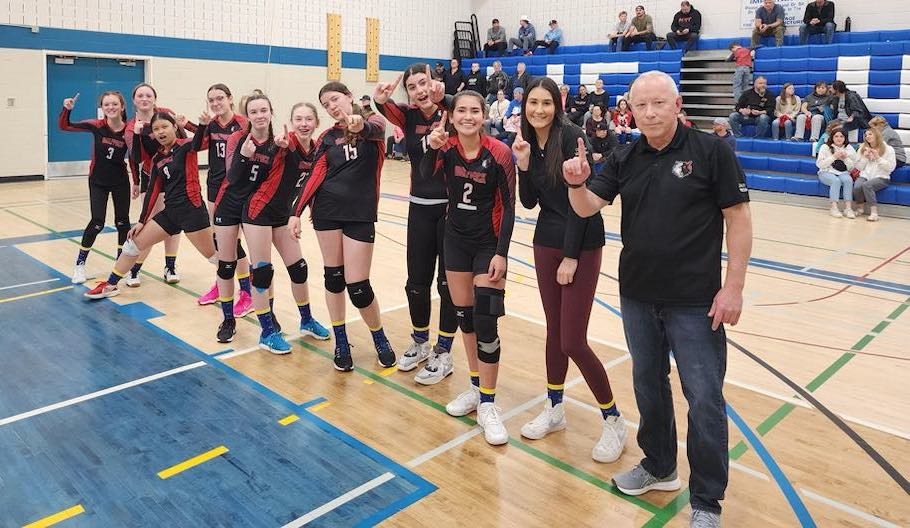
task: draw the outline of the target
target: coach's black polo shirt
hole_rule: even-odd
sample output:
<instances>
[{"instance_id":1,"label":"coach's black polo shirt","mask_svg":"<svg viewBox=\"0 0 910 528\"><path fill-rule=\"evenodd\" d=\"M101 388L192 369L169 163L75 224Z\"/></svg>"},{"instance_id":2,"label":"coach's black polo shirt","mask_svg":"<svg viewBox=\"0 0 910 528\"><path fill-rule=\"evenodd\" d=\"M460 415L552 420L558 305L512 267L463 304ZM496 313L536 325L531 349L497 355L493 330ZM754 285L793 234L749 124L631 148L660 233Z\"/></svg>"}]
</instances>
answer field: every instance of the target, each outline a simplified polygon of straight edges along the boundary
<instances>
[{"instance_id":1,"label":"coach's black polo shirt","mask_svg":"<svg viewBox=\"0 0 910 528\"><path fill-rule=\"evenodd\" d=\"M601 172L589 178L588 188L609 203L620 194L622 207L621 231L623 244L619 265L620 294L642 302L683 305L710 305L721 286L721 254L724 226L721 209L750 200L743 173L732 149L720 138L680 125L670 144L661 151L653 149L643 136L627 149L617 149L607 160Z\"/></svg>"}]
</instances>

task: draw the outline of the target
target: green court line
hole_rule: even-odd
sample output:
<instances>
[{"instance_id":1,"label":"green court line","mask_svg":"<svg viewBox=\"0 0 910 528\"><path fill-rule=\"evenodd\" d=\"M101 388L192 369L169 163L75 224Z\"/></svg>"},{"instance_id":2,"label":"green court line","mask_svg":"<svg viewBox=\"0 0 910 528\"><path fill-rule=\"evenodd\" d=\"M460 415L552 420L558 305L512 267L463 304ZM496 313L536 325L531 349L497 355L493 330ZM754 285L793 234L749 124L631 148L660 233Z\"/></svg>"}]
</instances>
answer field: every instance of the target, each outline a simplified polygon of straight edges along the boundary
<instances>
[{"instance_id":1,"label":"green court line","mask_svg":"<svg viewBox=\"0 0 910 528\"><path fill-rule=\"evenodd\" d=\"M875 334L879 333L885 329L890 323L891 322L887 320L883 320L874 328L873 329L870 333L875 333Z\"/></svg>"},{"instance_id":2,"label":"green court line","mask_svg":"<svg viewBox=\"0 0 910 528\"><path fill-rule=\"evenodd\" d=\"M658 511L653 517L642 526L642 528L660 528L665 525L683 509L688 505L690 497L690 491L687 487L678 495L665 506Z\"/></svg>"}]
</instances>

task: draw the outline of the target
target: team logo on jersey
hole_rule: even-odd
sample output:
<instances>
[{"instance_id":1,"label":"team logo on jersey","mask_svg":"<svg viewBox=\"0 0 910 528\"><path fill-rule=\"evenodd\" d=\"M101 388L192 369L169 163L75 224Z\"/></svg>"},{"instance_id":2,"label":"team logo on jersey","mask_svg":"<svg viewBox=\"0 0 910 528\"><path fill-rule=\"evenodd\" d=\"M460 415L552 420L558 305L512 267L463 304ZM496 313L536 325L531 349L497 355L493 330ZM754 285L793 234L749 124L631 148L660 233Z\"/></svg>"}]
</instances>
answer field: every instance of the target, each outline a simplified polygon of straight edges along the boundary
<instances>
[{"instance_id":1,"label":"team logo on jersey","mask_svg":"<svg viewBox=\"0 0 910 528\"><path fill-rule=\"evenodd\" d=\"M744 193L748 192L748 189L746 184L744 183L739 183L739 187L738 185L739 192Z\"/></svg>"},{"instance_id":2,"label":"team logo on jersey","mask_svg":"<svg viewBox=\"0 0 910 528\"><path fill-rule=\"evenodd\" d=\"M484 158L486 159L482 160L481 165L482 169L485 170L489 167L490 161L488 158Z\"/></svg>"},{"instance_id":3,"label":"team logo on jersey","mask_svg":"<svg viewBox=\"0 0 910 528\"><path fill-rule=\"evenodd\" d=\"M686 177L692 174L694 165L693 161L676 161L672 169L672 173L678 178L681 179Z\"/></svg>"}]
</instances>

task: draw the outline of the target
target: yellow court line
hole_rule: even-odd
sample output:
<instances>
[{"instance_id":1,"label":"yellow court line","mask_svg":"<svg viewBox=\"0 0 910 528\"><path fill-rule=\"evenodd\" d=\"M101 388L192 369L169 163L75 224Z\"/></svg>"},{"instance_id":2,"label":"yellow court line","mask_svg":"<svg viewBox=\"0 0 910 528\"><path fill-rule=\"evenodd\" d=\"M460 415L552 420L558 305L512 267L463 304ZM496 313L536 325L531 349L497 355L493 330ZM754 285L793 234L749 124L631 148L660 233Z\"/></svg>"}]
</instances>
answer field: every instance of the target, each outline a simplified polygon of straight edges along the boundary
<instances>
[{"instance_id":1,"label":"yellow court line","mask_svg":"<svg viewBox=\"0 0 910 528\"><path fill-rule=\"evenodd\" d=\"M57 292L65 290L71 289L75 286L71 285L63 287L26 294L18 296L0 299L0 304L24 299L43 295Z\"/></svg>"},{"instance_id":2,"label":"yellow court line","mask_svg":"<svg viewBox=\"0 0 910 528\"><path fill-rule=\"evenodd\" d=\"M299 420L299 416L295 415L296 414L291 414L279 420L278 423L282 425L282 426L286 426Z\"/></svg>"},{"instance_id":3,"label":"yellow court line","mask_svg":"<svg viewBox=\"0 0 910 528\"><path fill-rule=\"evenodd\" d=\"M325 401L318 404L314 405L308 409L311 412L315 412L320 410L330 405L332 403L328 401Z\"/></svg>"},{"instance_id":4,"label":"yellow court line","mask_svg":"<svg viewBox=\"0 0 910 528\"><path fill-rule=\"evenodd\" d=\"M199 465L207 461L229 452L228 448L223 445L201 454L161 471L157 475L162 479L166 479Z\"/></svg>"},{"instance_id":5,"label":"yellow court line","mask_svg":"<svg viewBox=\"0 0 910 528\"><path fill-rule=\"evenodd\" d=\"M84 507L80 504L34 522L24 526L24 528L44 528L49 527L63 521L81 514L85 512Z\"/></svg>"},{"instance_id":6,"label":"yellow court line","mask_svg":"<svg viewBox=\"0 0 910 528\"><path fill-rule=\"evenodd\" d=\"M373 384L375 383L374 380L367 378L368 379L364 379L363 382L365 384Z\"/></svg>"},{"instance_id":7,"label":"yellow court line","mask_svg":"<svg viewBox=\"0 0 910 528\"><path fill-rule=\"evenodd\" d=\"M390 375L398 370L396 365L396 367L391 367L381 371L379 373L380 376L386 377Z\"/></svg>"}]
</instances>

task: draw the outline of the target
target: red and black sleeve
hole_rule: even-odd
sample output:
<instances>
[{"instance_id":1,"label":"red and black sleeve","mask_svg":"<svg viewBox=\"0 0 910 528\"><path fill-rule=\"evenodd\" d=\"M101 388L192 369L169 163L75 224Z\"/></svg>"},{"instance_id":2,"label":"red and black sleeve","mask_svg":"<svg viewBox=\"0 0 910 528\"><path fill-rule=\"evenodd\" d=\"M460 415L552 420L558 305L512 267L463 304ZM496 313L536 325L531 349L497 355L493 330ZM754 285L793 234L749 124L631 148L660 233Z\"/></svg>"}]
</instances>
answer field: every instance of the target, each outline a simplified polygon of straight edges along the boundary
<instances>
[{"instance_id":1,"label":"red and black sleeve","mask_svg":"<svg viewBox=\"0 0 910 528\"><path fill-rule=\"evenodd\" d=\"M139 221L144 224L148 223L153 210L161 192L162 181L159 175L159 170L153 165L150 177L149 187L146 193L141 214L140 213Z\"/></svg>"},{"instance_id":2,"label":"red and black sleeve","mask_svg":"<svg viewBox=\"0 0 910 528\"><path fill-rule=\"evenodd\" d=\"M236 181L241 175L242 170L241 161L240 145L247 135L246 131L237 131L228 138L226 145L226 155L227 169L226 180L232 183Z\"/></svg>"},{"instance_id":3,"label":"red and black sleeve","mask_svg":"<svg viewBox=\"0 0 910 528\"><path fill-rule=\"evenodd\" d=\"M318 157L309 177L301 190L299 197L296 202L295 210L294 214L299 217L305 208L309 203L324 180L327 172L327 155L323 152Z\"/></svg>"},{"instance_id":4,"label":"red and black sleeve","mask_svg":"<svg viewBox=\"0 0 910 528\"><path fill-rule=\"evenodd\" d=\"M377 107L378 111L390 122L404 131L406 131L406 113L408 109L406 105L395 103L391 98L387 102Z\"/></svg>"},{"instance_id":5,"label":"red and black sleeve","mask_svg":"<svg viewBox=\"0 0 910 528\"><path fill-rule=\"evenodd\" d=\"M102 121L98 120L87 120L74 122L70 121L71 111L64 106L58 118L58 125L60 129L64 131L81 132L88 132L95 133L100 129Z\"/></svg>"},{"instance_id":6,"label":"red and black sleeve","mask_svg":"<svg viewBox=\"0 0 910 528\"><path fill-rule=\"evenodd\" d=\"M492 152L496 161L498 176L498 191L494 208L494 226L498 226L498 240L496 254L504 257L508 257L508 251L514 226L515 214L515 190L516 184L515 165L511 150L502 143L494 140Z\"/></svg>"},{"instance_id":7,"label":"red and black sleeve","mask_svg":"<svg viewBox=\"0 0 910 528\"><path fill-rule=\"evenodd\" d=\"M369 141L378 141L384 143L386 124L385 118L382 115L374 114L364 121L364 127L360 134L363 139Z\"/></svg>"}]
</instances>

